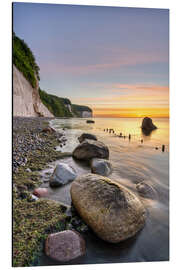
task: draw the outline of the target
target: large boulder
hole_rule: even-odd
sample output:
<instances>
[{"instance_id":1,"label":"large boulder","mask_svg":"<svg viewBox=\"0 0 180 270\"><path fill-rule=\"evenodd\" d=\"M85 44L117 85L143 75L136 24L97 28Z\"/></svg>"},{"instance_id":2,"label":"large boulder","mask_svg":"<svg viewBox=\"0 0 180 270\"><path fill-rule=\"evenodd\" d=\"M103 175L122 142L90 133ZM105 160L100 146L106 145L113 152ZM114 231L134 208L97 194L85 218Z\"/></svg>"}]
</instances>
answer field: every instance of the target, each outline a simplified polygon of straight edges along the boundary
<instances>
[{"instance_id":1,"label":"large boulder","mask_svg":"<svg viewBox=\"0 0 180 270\"><path fill-rule=\"evenodd\" d=\"M61 186L68 183L76 178L77 175L75 169L69 165L64 163L59 163L56 167L54 171L52 177L51 175L50 181L49 183L51 187L56 187Z\"/></svg>"},{"instance_id":2,"label":"large boulder","mask_svg":"<svg viewBox=\"0 0 180 270\"><path fill-rule=\"evenodd\" d=\"M109 150L107 146L103 143L98 141L92 140L87 140L87 139L82 142L82 143L77 146L73 152L73 157L80 160L89 160L93 158L103 158L108 159L109 157Z\"/></svg>"},{"instance_id":3,"label":"large boulder","mask_svg":"<svg viewBox=\"0 0 180 270\"><path fill-rule=\"evenodd\" d=\"M147 117L145 117L142 122L142 126L141 126L143 130L147 131L151 131L157 129L157 128L153 123L151 118Z\"/></svg>"},{"instance_id":4,"label":"large boulder","mask_svg":"<svg viewBox=\"0 0 180 270\"><path fill-rule=\"evenodd\" d=\"M112 171L112 166L110 162L110 161L104 159L94 158L93 158L91 162L91 172L97 174L105 176L108 176Z\"/></svg>"},{"instance_id":5,"label":"large boulder","mask_svg":"<svg viewBox=\"0 0 180 270\"><path fill-rule=\"evenodd\" d=\"M84 255L86 250L85 246L85 242L82 236L77 232L73 230L66 230L61 232L50 234L46 240L45 245L45 251L46 255L60 262L67 262L72 260Z\"/></svg>"},{"instance_id":6,"label":"large boulder","mask_svg":"<svg viewBox=\"0 0 180 270\"><path fill-rule=\"evenodd\" d=\"M142 229L145 223L145 211L144 207L141 202L136 195L126 188L119 184L114 182L106 177L94 174L87 174L76 178L71 187L71 192L72 202L76 209L79 214L82 218L100 238L108 242L117 243L133 236L140 230Z\"/></svg>"},{"instance_id":7,"label":"large boulder","mask_svg":"<svg viewBox=\"0 0 180 270\"><path fill-rule=\"evenodd\" d=\"M83 135L82 133L80 137L78 137L79 142L82 143L85 139L89 139L97 141L97 137L95 135L87 133L83 133Z\"/></svg>"}]
</instances>

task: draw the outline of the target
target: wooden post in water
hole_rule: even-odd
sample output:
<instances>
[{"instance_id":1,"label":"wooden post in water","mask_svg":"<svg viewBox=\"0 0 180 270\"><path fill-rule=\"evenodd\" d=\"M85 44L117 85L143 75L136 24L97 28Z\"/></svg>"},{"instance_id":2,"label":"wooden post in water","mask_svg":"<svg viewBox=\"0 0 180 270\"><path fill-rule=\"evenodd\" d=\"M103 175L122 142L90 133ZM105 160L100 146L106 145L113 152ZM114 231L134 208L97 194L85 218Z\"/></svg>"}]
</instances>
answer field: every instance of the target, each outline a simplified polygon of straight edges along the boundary
<instances>
[{"instance_id":1,"label":"wooden post in water","mask_svg":"<svg viewBox=\"0 0 180 270\"><path fill-rule=\"evenodd\" d=\"M141 139L141 143L143 143L143 139Z\"/></svg>"},{"instance_id":2,"label":"wooden post in water","mask_svg":"<svg viewBox=\"0 0 180 270\"><path fill-rule=\"evenodd\" d=\"M162 145L162 152L166 151L165 150L165 145Z\"/></svg>"},{"instance_id":3,"label":"wooden post in water","mask_svg":"<svg viewBox=\"0 0 180 270\"><path fill-rule=\"evenodd\" d=\"M120 133L120 137L122 137L122 133Z\"/></svg>"},{"instance_id":4,"label":"wooden post in water","mask_svg":"<svg viewBox=\"0 0 180 270\"><path fill-rule=\"evenodd\" d=\"M129 140L131 140L131 134L129 134Z\"/></svg>"}]
</instances>

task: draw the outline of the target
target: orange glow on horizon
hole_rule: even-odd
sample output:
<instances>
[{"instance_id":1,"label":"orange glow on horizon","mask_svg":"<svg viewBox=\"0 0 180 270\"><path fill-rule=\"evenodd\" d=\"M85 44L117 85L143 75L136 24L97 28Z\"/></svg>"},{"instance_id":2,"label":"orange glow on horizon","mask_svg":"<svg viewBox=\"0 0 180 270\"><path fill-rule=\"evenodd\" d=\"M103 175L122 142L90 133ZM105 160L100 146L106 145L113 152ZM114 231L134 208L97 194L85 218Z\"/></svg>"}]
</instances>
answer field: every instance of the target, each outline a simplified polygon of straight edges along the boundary
<instances>
[{"instance_id":1,"label":"orange glow on horizon","mask_svg":"<svg viewBox=\"0 0 180 270\"><path fill-rule=\"evenodd\" d=\"M130 118L144 117L148 116L150 117L165 118L169 118L169 108L93 108L93 115L94 117L111 118L121 118L119 117Z\"/></svg>"}]
</instances>

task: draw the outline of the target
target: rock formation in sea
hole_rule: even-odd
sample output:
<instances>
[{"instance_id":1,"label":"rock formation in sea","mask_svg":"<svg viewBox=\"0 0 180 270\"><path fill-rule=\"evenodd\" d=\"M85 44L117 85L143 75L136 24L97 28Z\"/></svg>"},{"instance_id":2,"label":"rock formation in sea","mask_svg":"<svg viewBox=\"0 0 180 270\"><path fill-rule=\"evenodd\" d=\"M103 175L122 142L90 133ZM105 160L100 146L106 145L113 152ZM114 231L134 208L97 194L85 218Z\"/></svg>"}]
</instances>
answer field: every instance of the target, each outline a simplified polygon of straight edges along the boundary
<instances>
[{"instance_id":1,"label":"rock formation in sea","mask_svg":"<svg viewBox=\"0 0 180 270\"><path fill-rule=\"evenodd\" d=\"M149 131L151 131L157 129L157 128L153 123L151 118L147 117L145 117L142 122L142 127L141 125L142 130Z\"/></svg>"}]
</instances>

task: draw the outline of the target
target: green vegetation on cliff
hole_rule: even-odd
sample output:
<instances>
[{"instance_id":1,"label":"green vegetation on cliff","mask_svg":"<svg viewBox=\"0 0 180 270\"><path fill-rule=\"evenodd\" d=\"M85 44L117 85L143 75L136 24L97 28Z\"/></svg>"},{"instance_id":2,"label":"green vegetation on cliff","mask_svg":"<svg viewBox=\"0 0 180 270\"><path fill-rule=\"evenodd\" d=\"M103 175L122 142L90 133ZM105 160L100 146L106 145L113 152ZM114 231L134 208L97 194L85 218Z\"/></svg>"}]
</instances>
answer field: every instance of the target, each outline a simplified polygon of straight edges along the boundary
<instances>
[{"instance_id":1,"label":"green vegetation on cliff","mask_svg":"<svg viewBox=\"0 0 180 270\"><path fill-rule=\"evenodd\" d=\"M70 100L66 98L62 98L54 95L49 94L39 88L39 93L41 100L46 107L48 108L50 112L52 112L54 116L59 117L71 117L75 116L77 117L81 117L83 111L87 111L92 112L92 111L89 107L85 106L84 106L73 104L72 105ZM66 106L70 105L69 108L71 105L72 114L70 111L68 107Z\"/></svg>"},{"instance_id":2,"label":"green vegetation on cliff","mask_svg":"<svg viewBox=\"0 0 180 270\"><path fill-rule=\"evenodd\" d=\"M24 76L30 83L34 89L37 85L37 80L40 80L39 73L40 68L39 68L37 64L34 56L32 52L28 46L23 40L18 37L13 32L13 63ZM89 108L90 107L73 104L72 105L70 100L66 98L62 98L51 94L49 94L39 88L39 92L40 98L42 102L55 117L82 117L82 113L83 111L87 111L91 112L93 111Z\"/></svg>"},{"instance_id":3,"label":"green vegetation on cliff","mask_svg":"<svg viewBox=\"0 0 180 270\"><path fill-rule=\"evenodd\" d=\"M69 105L71 105L71 103L69 99L61 98L54 95L49 94L39 88L39 94L42 102L49 110L54 116L59 117L72 117L73 115L66 106Z\"/></svg>"},{"instance_id":4,"label":"green vegetation on cliff","mask_svg":"<svg viewBox=\"0 0 180 270\"><path fill-rule=\"evenodd\" d=\"M25 78L29 81L33 88L36 86L37 79L40 80L39 73L39 68L37 64L34 56L32 52L26 43L21 39L14 34L16 33L13 33L13 56L12 54L13 59L13 63L18 69L18 70L22 72Z\"/></svg>"}]
</instances>

